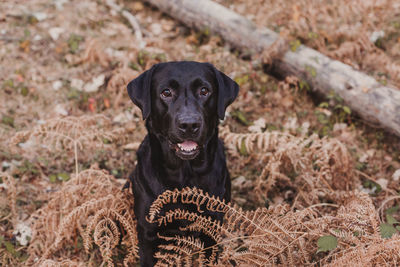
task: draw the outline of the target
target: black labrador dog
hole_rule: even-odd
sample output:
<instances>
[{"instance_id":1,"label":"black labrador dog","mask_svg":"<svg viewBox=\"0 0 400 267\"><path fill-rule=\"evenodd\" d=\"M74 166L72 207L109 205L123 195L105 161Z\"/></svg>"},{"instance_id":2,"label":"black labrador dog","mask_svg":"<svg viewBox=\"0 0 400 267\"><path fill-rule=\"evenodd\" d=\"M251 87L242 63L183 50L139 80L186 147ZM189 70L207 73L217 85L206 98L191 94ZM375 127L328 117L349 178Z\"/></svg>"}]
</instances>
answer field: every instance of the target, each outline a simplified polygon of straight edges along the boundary
<instances>
[{"instance_id":1,"label":"black labrador dog","mask_svg":"<svg viewBox=\"0 0 400 267\"><path fill-rule=\"evenodd\" d=\"M223 144L218 137L218 126L219 120L224 118L225 110L236 98L239 88L235 82L223 73L218 71L212 64L187 61L158 63L129 83L127 87L128 93L132 101L141 109L148 133L137 151L137 165L130 179L135 200L134 209L137 220L137 228L139 243L140 266L153 266L156 262L154 256L158 246L162 241L157 237L157 233L163 234L165 229L154 224L150 224L145 220L152 202L162 193L166 190L181 189L185 187L196 187L222 199L230 202L231 183L226 164ZM221 216L215 219L222 220Z\"/></svg>"}]
</instances>

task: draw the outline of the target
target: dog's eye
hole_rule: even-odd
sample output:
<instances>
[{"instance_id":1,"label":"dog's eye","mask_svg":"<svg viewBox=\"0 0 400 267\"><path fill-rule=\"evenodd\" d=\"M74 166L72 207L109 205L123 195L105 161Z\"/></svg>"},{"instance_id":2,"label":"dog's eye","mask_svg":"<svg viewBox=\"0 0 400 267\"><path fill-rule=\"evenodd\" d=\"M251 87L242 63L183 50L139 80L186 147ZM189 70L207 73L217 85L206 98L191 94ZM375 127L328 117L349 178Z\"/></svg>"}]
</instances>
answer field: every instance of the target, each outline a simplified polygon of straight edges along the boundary
<instances>
[{"instance_id":1,"label":"dog's eye","mask_svg":"<svg viewBox=\"0 0 400 267\"><path fill-rule=\"evenodd\" d=\"M200 95L203 96L208 96L210 92L208 88L204 87L203 86L200 90Z\"/></svg>"},{"instance_id":2,"label":"dog's eye","mask_svg":"<svg viewBox=\"0 0 400 267\"><path fill-rule=\"evenodd\" d=\"M161 93L161 96L165 98L171 97L172 95L172 94L171 90L167 88L168 89L164 89Z\"/></svg>"}]
</instances>

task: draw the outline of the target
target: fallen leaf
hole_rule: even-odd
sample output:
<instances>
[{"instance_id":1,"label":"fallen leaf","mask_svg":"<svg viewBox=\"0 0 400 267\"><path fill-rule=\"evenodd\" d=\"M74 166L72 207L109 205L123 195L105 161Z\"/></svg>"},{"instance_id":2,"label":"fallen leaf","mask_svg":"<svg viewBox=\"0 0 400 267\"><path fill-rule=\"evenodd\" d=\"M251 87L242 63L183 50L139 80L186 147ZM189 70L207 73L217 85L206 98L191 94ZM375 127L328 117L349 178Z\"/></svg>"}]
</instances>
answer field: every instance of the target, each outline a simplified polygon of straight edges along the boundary
<instances>
[{"instance_id":1,"label":"fallen leaf","mask_svg":"<svg viewBox=\"0 0 400 267\"><path fill-rule=\"evenodd\" d=\"M26 53L28 53L30 50L30 41L28 40L26 40L20 43L20 49L21 49Z\"/></svg>"},{"instance_id":2,"label":"fallen leaf","mask_svg":"<svg viewBox=\"0 0 400 267\"><path fill-rule=\"evenodd\" d=\"M386 223L382 223L380 226L381 237L384 238L391 238L393 234L395 234L397 232L393 225Z\"/></svg>"},{"instance_id":3,"label":"fallen leaf","mask_svg":"<svg viewBox=\"0 0 400 267\"><path fill-rule=\"evenodd\" d=\"M389 182L387 179L381 178L376 181L382 188L382 189L386 190Z\"/></svg>"},{"instance_id":4,"label":"fallen leaf","mask_svg":"<svg viewBox=\"0 0 400 267\"><path fill-rule=\"evenodd\" d=\"M16 77L16 80L21 83L24 82L24 77L20 74L19 73Z\"/></svg>"},{"instance_id":5,"label":"fallen leaf","mask_svg":"<svg viewBox=\"0 0 400 267\"><path fill-rule=\"evenodd\" d=\"M144 8L144 6L142 2L136 1L132 3L131 6L134 11L138 12L143 10Z\"/></svg>"},{"instance_id":6,"label":"fallen leaf","mask_svg":"<svg viewBox=\"0 0 400 267\"><path fill-rule=\"evenodd\" d=\"M137 150L139 148L140 144L140 142L133 142L135 143L130 143L125 145L123 148L125 150Z\"/></svg>"},{"instance_id":7,"label":"fallen leaf","mask_svg":"<svg viewBox=\"0 0 400 267\"><path fill-rule=\"evenodd\" d=\"M52 88L56 91L58 91L62 86L63 85L61 80L57 80L52 83Z\"/></svg>"},{"instance_id":8,"label":"fallen leaf","mask_svg":"<svg viewBox=\"0 0 400 267\"><path fill-rule=\"evenodd\" d=\"M298 22L300 17L300 13L298 5L293 5L292 8L293 12L292 19L296 22Z\"/></svg>"},{"instance_id":9,"label":"fallen leaf","mask_svg":"<svg viewBox=\"0 0 400 267\"><path fill-rule=\"evenodd\" d=\"M327 235L319 238L317 242L318 247L318 251L316 252L323 252L330 251L336 248L337 246L337 238L333 236L329 235Z\"/></svg>"},{"instance_id":10,"label":"fallen leaf","mask_svg":"<svg viewBox=\"0 0 400 267\"><path fill-rule=\"evenodd\" d=\"M133 120L133 115L131 113L127 112L122 112L124 113L121 113L117 115L113 118L113 122L118 123L126 123L132 120Z\"/></svg>"},{"instance_id":11,"label":"fallen leaf","mask_svg":"<svg viewBox=\"0 0 400 267\"><path fill-rule=\"evenodd\" d=\"M289 108L293 106L294 103L292 95L287 95L289 96L284 97L281 102L282 104L285 108Z\"/></svg>"},{"instance_id":12,"label":"fallen leaf","mask_svg":"<svg viewBox=\"0 0 400 267\"><path fill-rule=\"evenodd\" d=\"M38 20L36 21L42 21L46 19L47 19L48 15L46 13L42 12L35 12L34 14L33 12L33 16Z\"/></svg>"},{"instance_id":13,"label":"fallen leaf","mask_svg":"<svg viewBox=\"0 0 400 267\"><path fill-rule=\"evenodd\" d=\"M71 80L71 87L76 89L77 90L82 91L83 89L84 83L83 81L79 79L74 78L72 79Z\"/></svg>"},{"instance_id":14,"label":"fallen leaf","mask_svg":"<svg viewBox=\"0 0 400 267\"><path fill-rule=\"evenodd\" d=\"M64 29L60 27L52 27L54 28L50 28L48 32L50 36L53 40L54 41L56 41L65 30L66 29Z\"/></svg>"},{"instance_id":15,"label":"fallen leaf","mask_svg":"<svg viewBox=\"0 0 400 267\"><path fill-rule=\"evenodd\" d=\"M91 112L95 112L96 110L96 100L93 98L89 98L88 101L89 102L88 107Z\"/></svg>"},{"instance_id":16,"label":"fallen leaf","mask_svg":"<svg viewBox=\"0 0 400 267\"><path fill-rule=\"evenodd\" d=\"M28 245L32 235L32 231L30 227L30 223L28 222L22 222L18 223L14 230L13 234L16 238L16 239L22 246L26 246Z\"/></svg>"},{"instance_id":17,"label":"fallen leaf","mask_svg":"<svg viewBox=\"0 0 400 267\"><path fill-rule=\"evenodd\" d=\"M106 109L110 108L110 100L108 98L104 98L103 100L105 108L108 108Z\"/></svg>"},{"instance_id":18,"label":"fallen leaf","mask_svg":"<svg viewBox=\"0 0 400 267\"><path fill-rule=\"evenodd\" d=\"M86 83L83 89L86 92L91 93L89 92L94 92L98 91L99 87L103 85L105 80L105 76L106 75L102 74L98 76L93 78L91 82Z\"/></svg>"},{"instance_id":19,"label":"fallen leaf","mask_svg":"<svg viewBox=\"0 0 400 267\"><path fill-rule=\"evenodd\" d=\"M186 38L186 43L192 45L198 45L199 43L197 39L194 35L191 35Z\"/></svg>"},{"instance_id":20,"label":"fallen leaf","mask_svg":"<svg viewBox=\"0 0 400 267\"><path fill-rule=\"evenodd\" d=\"M63 116L67 116L68 115L68 111L65 109L63 105L59 104L55 106L54 111L56 113Z\"/></svg>"},{"instance_id":21,"label":"fallen leaf","mask_svg":"<svg viewBox=\"0 0 400 267\"><path fill-rule=\"evenodd\" d=\"M163 31L162 28L161 24L157 23L154 23L150 25L150 29L152 33L156 36L160 35L162 32Z\"/></svg>"},{"instance_id":22,"label":"fallen leaf","mask_svg":"<svg viewBox=\"0 0 400 267\"><path fill-rule=\"evenodd\" d=\"M393 173L392 177L394 181L399 181L400 179L400 169L398 169Z\"/></svg>"}]
</instances>

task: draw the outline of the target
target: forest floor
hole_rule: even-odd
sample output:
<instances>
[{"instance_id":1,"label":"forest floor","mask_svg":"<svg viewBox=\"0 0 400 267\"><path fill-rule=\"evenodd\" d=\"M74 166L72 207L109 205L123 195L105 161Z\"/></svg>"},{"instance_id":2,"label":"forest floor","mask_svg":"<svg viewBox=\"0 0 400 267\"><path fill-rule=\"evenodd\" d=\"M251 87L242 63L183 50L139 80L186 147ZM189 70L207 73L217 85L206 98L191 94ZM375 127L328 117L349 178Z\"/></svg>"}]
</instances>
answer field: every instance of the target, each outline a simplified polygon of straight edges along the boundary
<instances>
[{"instance_id":1,"label":"forest floor","mask_svg":"<svg viewBox=\"0 0 400 267\"><path fill-rule=\"evenodd\" d=\"M338 96L334 95L324 98L315 96L294 77L278 80L264 73L257 57L250 57L232 48L219 37L204 31L192 30L141 1L120 1L119 4L136 17L140 25L145 46L141 48L129 23L120 13L111 10L105 1L73 0L21 0L1 2L0 13L0 172L0 261L3 266L21 266L32 254L35 249L29 247L32 235L33 214L37 214L69 180L74 179L76 170L102 169L107 171L121 188L135 164L137 147L146 133L140 112L133 104L126 93L126 83L157 62L184 60L209 62L234 79L240 86L239 96L230 107L228 116L222 123L225 132L250 134L275 133L291 137L295 142L312 137L323 145L335 140L346 147L345 173L331 168L332 172L341 173L341 178L334 178L327 186L333 191L353 190L366 194L372 201L381 223L387 223L398 227L400 194L400 139L361 119L348 108ZM284 35L292 42L301 42L373 76L383 83L400 87L400 4L396 1L332 1L328 3L317 1L312 5L306 0L268 1L220 0L218 2L253 20L259 26L266 26ZM322 195L316 195L317 200L299 200L300 194L313 194L314 186L301 188L295 177L302 176L290 152L278 159L291 165L281 164L274 170L286 176L268 184L268 175L273 176L272 167L267 164L280 148L271 149L270 154L255 153L246 141L223 135L227 150L228 164L233 184L232 197L234 203L246 210L287 204L300 209L327 200ZM66 141L39 132L41 126L54 130L58 127L49 124L66 120L65 136L70 138ZM82 118L74 124L68 130L68 118ZM79 243L75 248L62 255L78 255ZM100 254L94 254L90 261L100 262ZM333 168L337 162L328 162L322 167ZM78 138L82 146L74 147ZM313 166L314 172L322 166ZM314 257L315 263L322 258Z\"/></svg>"}]
</instances>

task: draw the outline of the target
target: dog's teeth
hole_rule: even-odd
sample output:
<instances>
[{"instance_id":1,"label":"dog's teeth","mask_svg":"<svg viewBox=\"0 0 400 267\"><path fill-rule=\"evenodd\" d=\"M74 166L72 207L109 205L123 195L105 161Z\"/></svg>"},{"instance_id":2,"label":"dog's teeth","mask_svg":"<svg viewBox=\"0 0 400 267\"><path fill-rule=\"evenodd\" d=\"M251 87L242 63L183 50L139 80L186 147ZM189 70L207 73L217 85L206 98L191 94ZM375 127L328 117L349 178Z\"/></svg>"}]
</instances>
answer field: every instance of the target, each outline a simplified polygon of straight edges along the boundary
<instances>
[{"instance_id":1,"label":"dog's teeth","mask_svg":"<svg viewBox=\"0 0 400 267\"><path fill-rule=\"evenodd\" d=\"M178 143L177 145L179 149L186 152L190 152L196 150L198 146L197 143L196 143L192 141L186 141L182 143Z\"/></svg>"}]
</instances>

